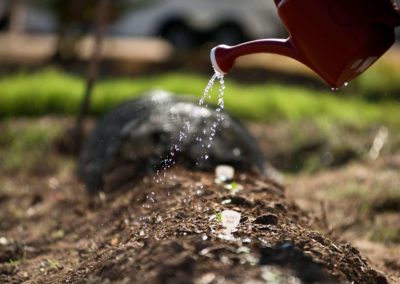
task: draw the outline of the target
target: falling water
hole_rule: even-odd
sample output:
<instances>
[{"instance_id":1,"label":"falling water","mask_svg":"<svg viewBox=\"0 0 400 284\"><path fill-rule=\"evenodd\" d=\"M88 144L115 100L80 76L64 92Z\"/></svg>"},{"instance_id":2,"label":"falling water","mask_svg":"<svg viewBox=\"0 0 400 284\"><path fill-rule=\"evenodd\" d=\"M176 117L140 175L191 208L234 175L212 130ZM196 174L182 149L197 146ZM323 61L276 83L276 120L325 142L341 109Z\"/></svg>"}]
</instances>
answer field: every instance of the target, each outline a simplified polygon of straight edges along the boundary
<instances>
[{"instance_id":1,"label":"falling water","mask_svg":"<svg viewBox=\"0 0 400 284\"><path fill-rule=\"evenodd\" d=\"M215 72L209 81L204 91L202 96L199 101L199 106L203 106L207 98L210 99L211 97L210 91L211 91L214 85L216 80L219 79L221 83L221 79L223 85L223 75L216 71Z\"/></svg>"},{"instance_id":2,"label":"falling water","mask_svg":"<svg viewBox=\"0 0 400 284\"><path fill-rule=\"evenodd\" d=\"M213 140L216 134L217 128L220 123L224 118L221 113L224 108L224 93L225 87L224 78L223 74L219 73L216 70L206 87L202 97L199 101L199 106L203 106L205 98L211 99L211 95L210 93L217 79L219 83L219 86L217 104L216 113L217 111L216 120L212 124L211 128L207 132L207 129L203 129L203 134L205 135L209 134L207 139L204 141L202 138L198 137L195 140L201 142L201 146L205 149L204 153L202 154L200 158L206 160L209 158L208 151L211 148Z\"/></svg>"},{"instance_id":3,"label":"falling water","mask_svg":"<svg viewBox=\"0 0 400 284\"><path fill-rule=\"evenodd\" d=\"M211 99L212 91L216 81L218 80L219 86L217 104L216 113L217 111L216 120L212 124L211 129L202 129L205 138L208 133L209 134L207 138L204 139L200 137L195 137L195 141L201 143L201 147L204 148L204 152L199 158L206 160L209 158L208 149L210 149L219 124L224 118L221 113L224 108L224 94L225 86L223 74L215 71L204 90L203 94L198 103L199 107L195 112L195 116L197 117L202 107L208 107L207 100ZM179 132L179 141L172 146L169 154L161 158L160 164L162 171L157 170L154 179L157 183L161 182L166 176L166 171L176 164L176 160L177 153L181 152L185 140L189 137L191 125L190 126L190 121L185 121L184 125Z\"/></svg>"}]
</instances>

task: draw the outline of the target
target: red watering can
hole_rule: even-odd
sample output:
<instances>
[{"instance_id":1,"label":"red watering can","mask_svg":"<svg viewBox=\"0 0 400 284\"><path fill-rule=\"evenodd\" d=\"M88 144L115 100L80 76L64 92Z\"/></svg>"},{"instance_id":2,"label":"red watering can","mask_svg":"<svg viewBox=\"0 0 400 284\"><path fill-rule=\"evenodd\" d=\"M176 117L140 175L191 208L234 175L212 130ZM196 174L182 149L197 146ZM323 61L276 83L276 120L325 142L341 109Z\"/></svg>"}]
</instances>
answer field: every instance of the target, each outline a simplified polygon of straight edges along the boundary
<instances>
[{"instance_id":1,"label":"red watering can","mask_svg":"<svg viewBox=\"0 0 400 284\"><path fill-rule=\"evenodd\" d=\"M234 46L219 45L211 50L211 60L216 71L225 74L232 68L236 59L241 56L257 53L273 53L290 57L303 63L313 70L331 86L337 88L342 86L359 75L369 67L391 47L395 40L394 28L400 25L400 15L394 0L274 0L280 17L290 35L287 40L273 39L265 39L252 41Z\"/></svg>"}]
</instances>

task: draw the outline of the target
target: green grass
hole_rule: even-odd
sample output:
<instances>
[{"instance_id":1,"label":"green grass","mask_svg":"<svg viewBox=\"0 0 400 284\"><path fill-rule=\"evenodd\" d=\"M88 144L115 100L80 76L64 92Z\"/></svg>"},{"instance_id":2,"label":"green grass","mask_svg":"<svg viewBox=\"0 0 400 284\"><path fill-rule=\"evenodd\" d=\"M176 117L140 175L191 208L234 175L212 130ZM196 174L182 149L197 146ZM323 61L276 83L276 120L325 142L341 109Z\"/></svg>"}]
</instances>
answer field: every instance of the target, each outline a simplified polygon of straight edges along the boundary
<instances>
[{"instance_id":1,"label":"green grass","mask_svg":"<svg viewBox=\"0 0 400 284\"><path fill-rule=\"evenodd\" d=\"M272 120L283 119L290 120L309 119L316 120L321 124L334 122L340 124L362 126L373 124L400 124L400 103L395 101L389 101L374 103L352 96L346 96L340 92L323 91L279 84L249 85L236 83L230 80L228 75L226 82L226 91L225 100L227 109L241 118L256 120ZM36 73L29 74L23 73L4 77L0 79L0 117L37 116L48 114L75 114L79 108L84 88L84 81L80 78L62 72L54 69L47 69ZM100 81L96 86L91 107L91 114L98 115L103 113L123 101L137 96L148 90L155 89L162 89L181 94L192 95L196 97L200 97L209 78L200 76L180 73L168 73L163 75L134 78L112 79Z\"/></svg>"},{"instance_id":2,"label":"green grass","mask_svg":"<svg viewBox=\"0 0 400 284\"><path fill-rule=\"evenodd\" d=\"M40 164L45 165L48 161L47 153L51 150L53 142L62 134L62 127L48 123L32 123L22 126L14 124L12 120L5 120L0 127L1 136L0 134L0 170L3 169L7 171L16 171L21 168L34 169Z\"/></svg>"},{"instance_id":3,"label":"green grass","mask_svg":"<svg viewBox=\"0 0 400 284\"><path fill-rule=\"evenodd\" d=\"M380 60L375 64L366 72L356 80L350 85L355 90L364 97L374 100L380 100L384 99L391 98L399 99L400 91L400 66L396 59L389 61L389 59L384 60ZM394 60L395 62L391 62Z\"/></svg>"},{"instance_id":4,"label":"green grass","mask_svg":"<svg viewBox=\"0 0 400 284\"><path fill-rule=\"evenodd\" d=\"M379 225L381 226L375 227L373 228L371 234L370 238L372 241L384 243L389 244L399 244L400 242L400 226L394 226L394 227Z\"/></svg>"}]
</instances>

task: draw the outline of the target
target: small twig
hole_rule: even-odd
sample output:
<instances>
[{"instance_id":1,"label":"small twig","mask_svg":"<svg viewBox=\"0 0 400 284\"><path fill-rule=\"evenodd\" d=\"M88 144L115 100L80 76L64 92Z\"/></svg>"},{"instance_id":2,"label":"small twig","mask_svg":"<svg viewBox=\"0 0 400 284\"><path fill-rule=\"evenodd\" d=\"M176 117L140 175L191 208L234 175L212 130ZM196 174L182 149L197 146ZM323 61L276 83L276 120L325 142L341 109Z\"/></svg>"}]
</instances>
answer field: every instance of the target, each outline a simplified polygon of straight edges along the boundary
<instances>
[{"instance_id":1,"label":"small twig","mask_svg":"<svg viewBox=\"0 0 400 284\"><path fill-rule=\"evenodd\" d=\"M78 116L77 123L77 129L82 133L82 128L83 120L87 114L89 110L92 93L94 86L96 80L98 75L98 70L101 57L101 53L102 43L106 27L107 11L109 4L109 0L101 0L97 7L95 24L96 28L93 50L88 69L86 87L84 98L82 102L80 111Z\"/></svg>"},{"instance_id":2,"label":"small twig","mask_svg":"<svg viewBox=\"0 0 400 284\"><path fill-rule=\"evenodd\" d=\"M321 211L321 215L322 221L324 228L326 231L330 231L331 228L330 228L328 219L327 214L326 202L322 200L320 203Z\"/></svg>"}]
</instances>

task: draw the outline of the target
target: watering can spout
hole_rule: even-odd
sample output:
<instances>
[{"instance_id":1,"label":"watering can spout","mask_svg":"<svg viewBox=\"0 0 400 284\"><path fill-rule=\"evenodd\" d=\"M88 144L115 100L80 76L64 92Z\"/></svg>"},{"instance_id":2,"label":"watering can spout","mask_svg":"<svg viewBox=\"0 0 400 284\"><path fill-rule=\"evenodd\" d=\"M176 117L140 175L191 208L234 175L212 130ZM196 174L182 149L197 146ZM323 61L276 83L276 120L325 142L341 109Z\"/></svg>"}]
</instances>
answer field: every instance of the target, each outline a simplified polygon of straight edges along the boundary
<instances>
[{"instance_id":1,"label":"watering can spout","mask_svg":"<svg viewBox=\"0 0 400 284\"><path fill-rule=\"evenodd\" d=\"M271 53L285 56L293 58L304 63L296 51L293 45L289 39L281 40L283 39L265 39L261 40L257 40L248 42L234 46L222 45L217 46L212 49L210 54L211 60L213 67L218 73L225 74L229 72L232 68L237 58L247 55L258 53Z\"/></svg>"}]
</instances>

